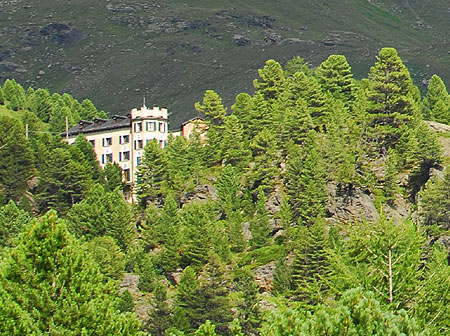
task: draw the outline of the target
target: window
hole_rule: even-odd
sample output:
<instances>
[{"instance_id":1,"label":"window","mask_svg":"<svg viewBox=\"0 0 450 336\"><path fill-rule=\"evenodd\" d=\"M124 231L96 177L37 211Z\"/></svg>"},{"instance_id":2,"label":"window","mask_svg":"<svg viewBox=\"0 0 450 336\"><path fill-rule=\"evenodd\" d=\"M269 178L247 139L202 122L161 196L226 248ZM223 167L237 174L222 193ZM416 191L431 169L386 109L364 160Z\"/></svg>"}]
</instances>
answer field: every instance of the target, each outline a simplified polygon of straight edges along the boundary
<instances>
[{"instance_id":1,"label":"window","mask_svg":"<svg viewBox=\"0 0 450 336\"><path fill-rule=\"evenodd\" d=\"M119 143L121 144L125 144L129 143L129 135L121 135L123 136L119 136Z\"/></svg>"},{"instance_id":2,"label":"window","mask_svg":"<svg viewBox=\"0 0 450 336\"><path fill-rule=\"evenodd\" d=\"M130 152L128 151L124 151L126 152L119 152L119 161L128 161L130 158Z\"/></svg>"},{"instance_id":3,"label":"window","mask_svg":"<svg viewBox=\"0 0 450 336\"><path fill-rule=\"evenodd\" d=\"M146 131L156 131L156 122L152 121L147 121L146 124Z\"/></svg>"},{"instance_id":4,"label":"window","mask_svg":"<svg viewBox=\"0 0 450 336\"><path fill-rule=\"evenodd\" d=\"M143 147L143 140L135 140L135 144L134 148L137 149L142 149Z\"/></svg>"},{"instance_id":5,"label":"window","mask_svg":"<svg viewBox=\"0 0 450 336\"><path fill-rule=\"evenodd\" d=\"M141 157L137 157L137 165L138 167L141 163Z\"/></svg>"},{"instance_id":6,"label":"window","mask_svg":"<svg viewBox=\"0 0 450 336\"><path fill-rule=\"evenodd\" d=\"M135 122L134 125L134 132L142 132L142 122Z\"/></svg>"},{"instance_id":7,"label":"window","mask_svg":"<svg viewBox=\"0 0 450 336\"><path fill-rule=\"evenodd\" d=\"M123 177L124 181L129 182L130 182L130 169L124 169L123 172Z\"/></svg>"},{"instance_id":8,"label":"window","mask_svg":"<svg viewBox=\"0 0 450 336\"><path fill-rule=\"evenodd\" d=\"M104 138L102 139L102 143L103 147L111 146L112 144L112 138L110 137L106 138Z\"/></svg>"},{"instance_id":9,"label":"window","mask_svg":"<svg viewBox=\"0 0 450 336\"><path fill-rule=\"evenodd\" d=\"M109 163L107 162L112 162L113 160L113 155L112 153L110 154L103 154L101 158L101 163L104 164Z\"/></svg>"},{"instance_id":10,"label":"window","mask_svg":"<svg viewBox=\"0 0 450 336\"><path fill-rule=\"evenodd\" d=\"M166 127L165 123L161 122L159 122L159 132L160 132L164 133L165 131L165 125Z\"/></svg>"},{"instance_id":11,"label":"window","mask_svg":"<svg viewBox=\"0 0 450 336\"><path fill-rule=\"evenodd\" d=\"M95 140L89 140L89 142L94 148L95 146Z\"/></svg>"}]
</instances>

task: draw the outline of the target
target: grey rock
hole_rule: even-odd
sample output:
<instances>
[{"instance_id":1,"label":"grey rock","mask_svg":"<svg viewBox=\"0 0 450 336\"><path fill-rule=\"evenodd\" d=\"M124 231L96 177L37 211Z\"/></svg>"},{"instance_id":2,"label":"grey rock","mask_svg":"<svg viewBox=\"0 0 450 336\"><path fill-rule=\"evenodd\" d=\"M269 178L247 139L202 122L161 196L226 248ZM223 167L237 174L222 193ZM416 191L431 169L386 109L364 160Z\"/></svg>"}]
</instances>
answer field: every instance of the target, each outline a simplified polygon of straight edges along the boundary
<instances>
[{"instance_id":1,"label":"grey rock","mask_svg":"<svg viewBox=\"0 0 450 336\"><path fill-rule=\"evenodd\" d=\"M65 72L69 73L78 72L76 71L81 71L81 67L77 65L74 65L69 63L65 63L61 65L61 67Z\"/></svg>"},{"instance_id":2,"label":"grey rock","mask_svg":"<svg viewBox=\"0 0 450 336\"><path fill-rule=\"evenodd\" d=\"M189 203L193 201L198 201L217 200L217 190L211 185L197 185L194 189L193 191L187 192L183 194L180 200L180 203L183 204Z\"/></svg>"},{"instance_id":3,"label":"grey rock","mask_svg":"<svg viewBox=\"0 0 450 336\"><path fill-rule=\"evenodd\" d=\"M17 64L12 62L7 61L3 61L1 62L0 63L0 72L24 72L26 71L23 66Z\"/></svg>"},{"instance_id":4,"label":"grey rock","mask_svg":"<svg viewBox=\"0 0 450 336\"><path fill-rule=\"evenodd\" d=\"M261 266L254 270L255 280L255 281L260 288L266 291L269 291L273 289L274 274L276 267L275 261L273 261L265 265Z\"/></svg>"},{"instance_id":5,"label":"grey rock","mask_svg":"<svg viewBox=\"0 0 450 336\"><path fill-rule=\"evenodd\" d=\"M80 30L74 28L68 25L60 23L52 23L42 28L39 32L40 35L49 40L49 41L58 45L73 45L78 43L84 39L85 37L84 33Z\"/></svg>"},{"instance_id":6,"label":"grey rock","mask_svg":"<svg viewBox=\"0 0 450 336\"><path fill-rule=\"evenodd\" d=\"M235 45L240 46L247 46L251 44L251 40L248 38L240 34L234 34L232 37L232 41Z\"/></svg>"}]
</instances>

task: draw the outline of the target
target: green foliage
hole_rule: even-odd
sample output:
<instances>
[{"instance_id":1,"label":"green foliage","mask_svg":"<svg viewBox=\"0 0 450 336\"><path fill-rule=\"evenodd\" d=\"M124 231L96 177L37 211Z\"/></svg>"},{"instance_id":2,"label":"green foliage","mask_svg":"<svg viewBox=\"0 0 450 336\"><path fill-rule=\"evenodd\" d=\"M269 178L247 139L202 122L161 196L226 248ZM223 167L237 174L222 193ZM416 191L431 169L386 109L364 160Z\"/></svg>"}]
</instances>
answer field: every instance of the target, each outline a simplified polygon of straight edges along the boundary
<instances>
[{"instance_id":1,"label":"green foliage","mask_svg":"<svg viewBox=\"0 0 450 336\"><path fill-rule=\"evenodd\" d=\"M351 68L344 55L330 55L327 60L320 64L318 68L315 71L315 75L324 92L331 94L335 98L346 102L354 100L354 94L356 89Z\"/></svg>"},{"instance_id":2,"label":"green foliage","mask_svg":"<svg viewBox=\"0 0 450 336\"><path fill-rule=\"evenodd\" d=\"M302 227L297 235L297 239L294 243L294 257L291 268L293 293L296 300L300 300L305 304L313 305L324 301L329 286L330 278L330 264L327 251L329 247L329 242L325 227L325 223L321 220L317 220L309 227Z\"/></svg>"},{"instance_id":3,"label":"green foliage","mask_svg":"<svg viewBox=\"0 0 450 336\"><path fill-rule=\"evenodd\" d=\"M134 304L132 295L130 293L128 290L124 290L119 296L118 309L121 313L130 312L132 312L134 308Z\"/></svg>"},{"instance_id":4,"label":"green foliage","mask_svg":"<svg viewBox=\"0 0 450 336\"><path fill-rule=\"evenodd\" d=\"M169 328L171 319L171 311L167 302L167 290L165 285L161 283L157 283L155 286L154 293L153 308L149 311L149 315L146 322L146 329L153 335L161 336L165 335L165 331Z\"/></svg>"},{"instance_id":5,"label":"green foliage","mask_svg":"<svg viewBox=\"0 0 450 336\"><path fill-rule=\"evenodd\" d=\"M122 250L126 250L131 241L133 234L132 219L132 215L130 207L118 190L110 192L106 192L102 185L96 184L89 192L83 200L73 206L67 214L68 227L76 236L91 239L95 237L107 235L113 238L117 244Z\"/></svg>"},{"instance_id":6,"label":"green foliage","mask_svg":"<svg viewBox=\"0 0 450 336\"><path fill-rule=\"evenodd\" d=\"M4 116L0 116L0 188L5 194L7 200L19 201L28 188L27 182L33 175L33 156L26 139L24 130L17 120Z\"/></svg>"},{"instance_id":7,"label":"green foliage","mask_svg":"<svg viewBox=\"0 0 450 336\"><path fill-rule=\"evenodd\" d=\"M167 176L167 173L165 167L167 160L167 156L156 141L151 141L144 147L144 153L141 164L137 167L137 180L135 188L135 193L139 200L141 205L145 208L149 202L160 200L162 197L162 188Z\"/></svg>"},{"instance_id":8,"label":"green foliage","mask_svg":"<svg viewBox=\"0 0 450 336\"><path fill-rule=\"evenodd\" d=\"M284 72L285 76L291 76L296 73L299 72L303 72L307 75L312 75L312 71L311 69L305 61L304 59L299 56L296 56L287 62L284 68L285 68Z\"/></svg>"},{"instance_id":9,"label":"green foliage","mask_svg":"<svg viewBox=\"0 0 450 336\"><path fill-rule=\"evenodd\" d=\"M91 240L84 245L87 252L91 254L92 257L99 266L101 273L107 278L117 280L121 280L124 270L125 262L125 258L124 254L114 240L114 239L108 236L104 236L102 237L96 237Z\"/></svg>"},{"instance_id":10,"label":"green foliage","mask_svg":"<svg viewBox=\"0 0 450 336\"><path fill-rule=\"evenodd\" d=\"M86 166L90 169L92 180L96 183L103 183L104 177L103 173L92 145L93 144L89 143L83 135L79 135L71 146L80 150L83 156L83 158L86 162ZM105 168L105 173L108 185L109 172ZM108 191L114 190L119 184L115 186L110 185Z\"/></svg>"},{"instance_id":11,"label":"green foliage","mask_svg":"<svg viewBox=\"0 0 450 336\"><path fill-rule=\"evenodd\" d=\"M383 48L378 54L377 61L370 71L369 76L369 87L367 93L370 104L368 111L370 115L369 126L371 127L369 135L376 144L376 148L385 150L390 147L394 146L403 133L411 123L418 113L418 109L417 104L414 98L415 92L413 83L408 70L398 55L396 50L392 48Z\"/></svg>"},{"instance_id":12,"label":"green foliage","mask_svg":"<svg viewBox=\"0 0 450 336\"><path fill-rule=\"evenodd\" d=\"M447 89L444 83L440 77L436 75L433 75L428 86L427 93L423 101L423 115L426 120L431 120L446 124L450 124L450 97L447 91Z\"/></svg>"},{"instance_id":13,"label":"green foliage","mask_svg":"<svg viewBox=\"0 0 450 336\"><path fill-rule=\"evenodd\" d=\"M292 209L294 222L300 221L306 224L310 224L318 217L323 215L324 211L324 203L327 197L324 162L318 148L316 133L313 131L309 131L307 140L302 148L295 145L291 147L287 158L286 179L285 183Z\"/></svg>"},{"instance_id":14,"label":"green foliage","mask_svg":"<svg viewBox=\"0 0 450 336\"><path fill-rule=\"evenodd\" d=\"M445 171L443 179L435 178L426 183L426 187L421 194L421 212L423 224L428 226L437 225L446 229L446 230L450 229L450 170L448 167Z\"/></svg>"},{"instance_id":15,"label":"green foliage","mask_svg":"<svg viewBox=\"0 0 450 336\"><path fill-rule=\"evenodd\" d=\"M269 220L268 213L265 207L267 199L265 195L263 187L258 187L258 199L256 205L256 211L253 219L250 224L251 233L252 233L251 245L253 249L264 247L270 243L270 233Z\"/></svg>"},{"instance_id":16,"label":"green foliage","mask_svg":"<svg viewBox=\"0 0 450 336\"><path fill-rule=\"evenodd\" d=\"M108 162L105 166L103 171L105 179L105 191L110 192L116 189L123 190L125 185L122 175L122 170L119 164L115 162L113 163Z\"/></svg>"},{"instance_id":17,"label":"green foliage","mask_svg":"<svg viewBox=\"0 0 450 336\"><path fill-rule=\"evenodd\" d=\"M157 277L155 268L153 264L151 256L148 254L144 254L139 261L138 271L139 277L139 282L138 286L139 290L146 292L152 292L155 288L157 281Z\"/></svg>"},{"instance_id":18,"label":"green foliage","mask_svg":"<svg viewBox=\"0 0 450 336\"><path fill-rule=\"evenodd\" d=\"M31 218L30 214L25 211L18 208L14 201L10 200L5 206L0 207L0 247L7 246L14 246L17 238L23 227L24 227L31 222Z\"/></svg>"},{"instance_id":19,"label":"green foliage","mask_svg":"<svg viewBox=\"0 0 450 336\"><path fill-rule=\"evenodd\" d=\"M141 335L139 322L135 316L129 313L123 314L118 311L115 290L109 283L105 284L102 276L94 262L80 247L78 243L67 231L62 221L58 219L54 212L50 212L28 228L21 237L17 246L7 254L0 264L0 333L11 335L39 335L43 334L68 335Z\"/></svg>"}]
</instances>

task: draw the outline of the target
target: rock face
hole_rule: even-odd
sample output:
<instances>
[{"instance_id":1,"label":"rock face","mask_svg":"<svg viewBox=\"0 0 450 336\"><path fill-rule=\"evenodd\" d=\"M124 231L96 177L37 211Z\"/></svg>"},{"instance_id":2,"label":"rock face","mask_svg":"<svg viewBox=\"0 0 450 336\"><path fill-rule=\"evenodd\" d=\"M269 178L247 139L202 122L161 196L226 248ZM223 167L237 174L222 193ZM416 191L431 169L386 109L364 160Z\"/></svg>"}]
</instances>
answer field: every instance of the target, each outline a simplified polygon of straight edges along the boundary
<instances>
[{"instance_id":1,"label":"rock face","mask_svg":"<svg viewBox=\"0 0 450 336\"><path fill-rule=\"evenodd\" d=\"M266 291L269 291L273 289L274 273L276 268L275 261L273 261L265 265L261 266L254 271L255 278L255 282L257 283L260 288Z\"/></svg>"},{"instance_id":2,"label":"rock face","mask_svg":"<svg viewBox=\"0 0 450 336\"><path fill-rule=\"evenodd\" d=\"M209 199L212 200L217 200L217 192L215 188L211 185L197 185L194 189L193 191L184 193L180 200L180 204L185 204L190 202L193 201L205 201Z\"/></svg>"},{"instance_id":3,"label":"rock face","mask_svg":"<svg viewBox=\"0 0 450 336\"><path fill-rule=\"evenodd\" d=\"M139 290L137 286L139 282L139 275L132 274L126 273L123 278L121 285L120 283L120 288L119 292L121 293L128 290L133 298L133 301L135 305L135 311L138 316L142 321L146 320L148 315L148 311L151 306L148 302L149 300L147 296Z\"/></svg>"},{"instance_id":4,"label":"rock face","mask_svg":"<svg viewBox=\"0 0 450 336\"><path fill-rule=\"evenodd\" d=\"M374 221L379 217L378 212L374 204L374 197L369 193L358 188L352 191L350 194L344 191L339 189L335 183L329 183L327 186L329 197L326 205L326 209L332 222L362 220Z\"/></svg>"},{"instance_id":5,"label":"rock face","mask_svg":"<svg viewBox=\"0 0 450 336\"><path fill-rule=\"evenodd\" d=\"M43 28L39 31L40 35L44 37L50 41L58 45L73 45L79 42L85 38L84 34L83 32L68 25L60 23L51 23Z\"/></svg>"}]
</instances>

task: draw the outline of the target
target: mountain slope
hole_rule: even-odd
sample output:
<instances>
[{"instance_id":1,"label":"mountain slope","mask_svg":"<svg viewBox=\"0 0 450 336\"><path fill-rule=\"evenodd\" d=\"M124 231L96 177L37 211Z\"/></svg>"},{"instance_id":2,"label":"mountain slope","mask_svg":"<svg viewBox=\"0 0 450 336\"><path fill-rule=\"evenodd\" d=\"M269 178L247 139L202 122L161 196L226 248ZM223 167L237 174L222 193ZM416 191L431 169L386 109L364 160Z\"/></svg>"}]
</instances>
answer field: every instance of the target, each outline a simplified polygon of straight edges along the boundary
<instances>
[{"instance_id":1,"label":"mountain slope","mask_svg":"<svg viewBox=\"0 0 450 336\"><path fill-rule=\"evenodd\" d=\"M43 0L8 0L0 3L0 78L14 77L25 86L46 87L53 91L70 93L80 99L88 97L100 108L112 114L124 114L141 103L144 95L148 104L167 106L172 113L172 129L194 113L193 103L200 100L205 89L215 89L223 98L227 105L231 105L236 94L243 91L252 91L252 81L267 59L273 58L282 63L297 55L303 57L313 66L317 66L331 54L346 54L357 78L366 75L379 48L386 46L396 47L418 83L424 83L435 72L448 82L450 78L450 58L448 54L447 39L450 28L444 23L448 21L448 6L444 0L434 1L374 1L352 0L335 2L323 1L230 1L226 2L196 0L187 2L171 1L114 0L93 2L86 0L62 0L50 2Z\"/></svg>"}]
</instances>

